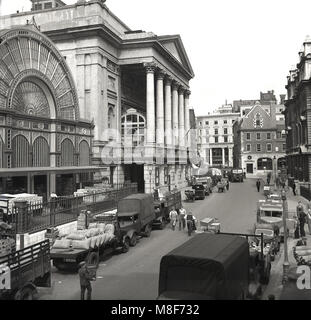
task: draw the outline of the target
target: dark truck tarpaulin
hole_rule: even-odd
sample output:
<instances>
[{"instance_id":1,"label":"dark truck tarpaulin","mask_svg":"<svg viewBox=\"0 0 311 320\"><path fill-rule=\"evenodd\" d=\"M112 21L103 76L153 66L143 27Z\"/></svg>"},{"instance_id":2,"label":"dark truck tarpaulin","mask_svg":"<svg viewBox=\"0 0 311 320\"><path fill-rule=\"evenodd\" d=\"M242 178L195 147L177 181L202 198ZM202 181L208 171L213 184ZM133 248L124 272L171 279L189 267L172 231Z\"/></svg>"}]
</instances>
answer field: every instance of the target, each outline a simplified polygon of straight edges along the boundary
<instances>
[{"instance_id":1,"label":"dark truck tarpaulin","mask_svg":"<svg viewBox=\"0 0 311 320\"><path fill-rule=\"evenodd\" d=\"M196 299L215 299L219 300L230 299L238 299L241 295L242 291L245 291L248 286L249 250L249 246L248 241L244 238L236 236L217 234L198 234L188 241L163 257L160 264L159 291L159 295L171 299L173 294L177 299L190 299L190 295Z\"/></svg>"}]
</instances>

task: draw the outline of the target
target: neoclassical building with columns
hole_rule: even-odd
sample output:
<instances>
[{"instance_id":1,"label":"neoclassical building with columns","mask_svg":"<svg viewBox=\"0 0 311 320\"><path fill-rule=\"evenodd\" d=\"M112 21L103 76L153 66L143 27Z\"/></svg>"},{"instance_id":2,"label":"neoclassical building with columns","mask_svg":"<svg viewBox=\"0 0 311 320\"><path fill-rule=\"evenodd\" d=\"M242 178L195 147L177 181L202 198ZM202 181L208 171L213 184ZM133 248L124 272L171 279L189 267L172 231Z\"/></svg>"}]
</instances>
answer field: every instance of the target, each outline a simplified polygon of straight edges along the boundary
<instances>
[{"instance_id":1,"label":"neoclassical building with columns","mask_svg":"<svg viewBox=\"0 0 311 320\"><path fill-rule=\"evenodd\" d=\"M181 39L180 35L158 36L151 32L131 29L108 9L104 1L92 0L90 1L79 1L72 5L51 6L52 8L14 14L0 17L0 29L16 25L35 24L55 45L65 60L72 74L77 90L77 97L79 104L79 112L81 117L94 122L94 137L92 145L92 165L100 167L100 171L94 175L97 182L107 178L112 183L122 183L126 181L138 182L139 191L146 192L152 191L156 187L162 188L184 187L189 167L189 156L195 147L191 145L189 110L190 89L189 81L195 76Z\"/></svg>"}]
</instances>

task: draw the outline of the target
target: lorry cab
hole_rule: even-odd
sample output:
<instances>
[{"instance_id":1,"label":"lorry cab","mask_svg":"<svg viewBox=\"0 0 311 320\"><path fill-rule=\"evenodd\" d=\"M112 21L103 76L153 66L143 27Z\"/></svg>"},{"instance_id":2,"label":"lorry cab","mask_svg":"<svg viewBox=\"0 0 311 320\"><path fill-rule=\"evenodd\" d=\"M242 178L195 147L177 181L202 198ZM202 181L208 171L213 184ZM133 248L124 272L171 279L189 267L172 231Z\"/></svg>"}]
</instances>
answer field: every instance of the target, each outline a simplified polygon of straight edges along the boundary
<instances>
[{"instance_id":1,"label":"lorry cab","mask_svg":"<svg viewBox=\"0 0 311 320\"><path fill-rule=\"evenodd\" d=\"M231 181L234 182L243 182L244 179L243 170L242 168L234 168L231 170L230 177Z\"/></svg>"},{"instance_id":2,"label":"lorry cab","mask_svg":"<svg viewBox=\"0 0 311 320\"><path fill-rule=\"evenodd\" d=\"M120 229L127 234L127 236L130 240L130 245L135 246L137 242L137 236L142 235L149 237L152 229L152 224L156 217L154 207L153 196L149 194L133 194L119 201L117 207L117 212L118 220L120 225Z\"/></svg>"}]
</instances>

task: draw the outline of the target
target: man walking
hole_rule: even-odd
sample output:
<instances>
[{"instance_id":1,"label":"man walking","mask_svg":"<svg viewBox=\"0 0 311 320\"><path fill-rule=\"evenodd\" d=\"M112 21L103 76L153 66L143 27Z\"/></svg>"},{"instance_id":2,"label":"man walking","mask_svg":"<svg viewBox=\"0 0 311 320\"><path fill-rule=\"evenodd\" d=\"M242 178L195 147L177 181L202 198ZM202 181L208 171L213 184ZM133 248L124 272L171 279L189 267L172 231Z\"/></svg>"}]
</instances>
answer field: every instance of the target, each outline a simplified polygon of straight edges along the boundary
<instances>
[{"instance_id":1,"label":"man walking","mask_svg":"<svg viewBox=\"0 0 311 320\"><path fill-rule=\"evenodd\" d=\"M91 300L92 289L91 282L95 280L88 267L87 263L83 262L81 263L81 267L79 270L80 283L81 291L81 300L85 300L85 293L87 290L87 300Z\"/></svg>"},{"instance_id":2,"label":"man walking","mask_svg":"<svg viewBox=\"0 0 311 320\"><path fill-rule=\"evenodd\" d=\"M182 228L184 231L186 223L185 221L186 211L182 206L179 211L179 230L181 231Z\"/></svg>"},{"instance_id":3,"label":"man walking","mask_svg":"<svg viewBox=\"0 0 311 320\"><path fill-rule=\"evenodd\" d=\"M259 179L257 179L256 183L257 191L260 192L260 188L261 184Z\"/></svg>"},{"instance_id":4,"label":"man walking","mask_svg":"<svg viewBox=\"0 0 311 320\"><path fill-rule=\"evenodd\" d=\"M300 230L300 237L304 237L306 236L304 228L306 222L306 218L307 216L303 209L303 207L301 211L300 209L298 213L298 218Z\"/></svg>"},{"instance_id":5,"label":"man walking","mask_svg":"<svg viewBox=\"0 0 311 320\"><path fill-rule=\"evenodd\" d=\"M296 185L294 181L292 187L292 188L294 196L296 196Z\"/></svg>"},{"instance_id":6,"label":"man walking","mask_svg":"<svg viewBox=\"0 0 311 320\"><path fill-rule=\"evenodd\" d=\"M229 179L227 179L226 188L228 192L229 190Z\"/></svg>"},{"instance_id":7,"label":"man walking","mask_svg":"<svg viewBox=\"0 0 311 320\"><path fill-rule=\"evenodd\" d=\"M175 229L176 224L178 215L177 210L176 212L175 207L173 207L171 212L169 214L170 221L173 232Z\"/></svg>"}]
</instances>

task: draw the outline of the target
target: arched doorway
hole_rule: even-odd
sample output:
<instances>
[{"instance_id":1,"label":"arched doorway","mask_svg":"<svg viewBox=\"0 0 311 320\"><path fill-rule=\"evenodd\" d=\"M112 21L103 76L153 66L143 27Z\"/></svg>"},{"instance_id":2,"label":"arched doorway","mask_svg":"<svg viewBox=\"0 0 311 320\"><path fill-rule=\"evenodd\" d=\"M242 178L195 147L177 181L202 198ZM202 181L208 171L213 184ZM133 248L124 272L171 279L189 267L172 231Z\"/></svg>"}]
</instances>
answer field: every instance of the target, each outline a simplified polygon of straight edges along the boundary
<instances>
[{"instance_id":1,"label":"arched doorway","mask_svg":"<svg viewBox=\"0 0 311 320\"><path fill-rule=\"evenodd\" d=\"M257 170L272 170L273 168L273 163L271 158L259 158L257 161Z\"/></svg>"},{"instance_id":2,"label":"arched doorway","mask_svg":"<svg viewBox=\"0 0 311 320\"><path fill-rule=\"evenodd\" d=\"M282 168L286 168L287 164L287 162L286 158L279 158L277 161L277 166L278 170L281 170Z\"/></svg>"}]
</instances>

